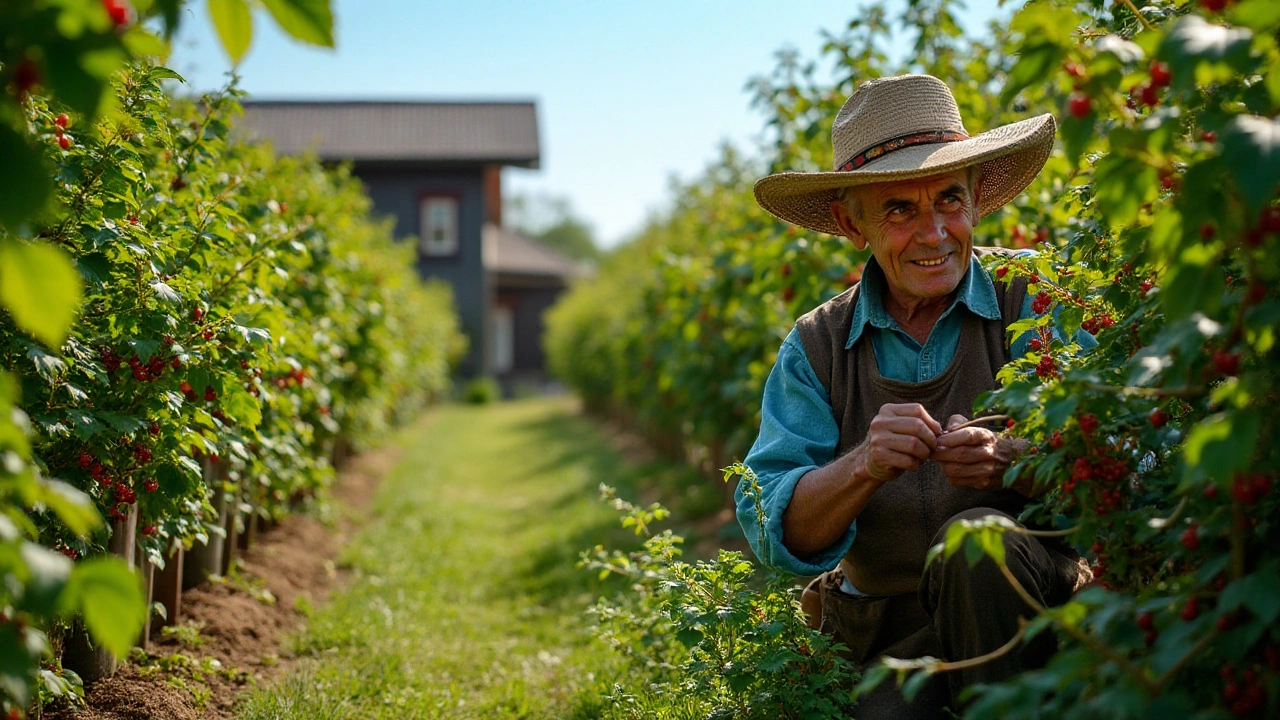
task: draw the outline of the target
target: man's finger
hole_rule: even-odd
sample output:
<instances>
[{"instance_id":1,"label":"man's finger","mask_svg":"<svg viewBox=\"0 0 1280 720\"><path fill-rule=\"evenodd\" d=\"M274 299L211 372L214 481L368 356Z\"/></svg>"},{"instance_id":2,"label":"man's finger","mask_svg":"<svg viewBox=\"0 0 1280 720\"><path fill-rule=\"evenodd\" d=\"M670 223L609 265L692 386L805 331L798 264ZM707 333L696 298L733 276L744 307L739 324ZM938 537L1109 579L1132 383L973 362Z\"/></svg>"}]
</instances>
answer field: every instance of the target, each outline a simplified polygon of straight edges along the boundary
<instances>
[{"instance_id":1,"label":"man's finger","mask_svg":"<svg viewBox=\"0 0 1280 720\"><path fill-rule=\"evenodd\" d=\"M933 452L933 448L921 436L906 434L892 434L883 439L880 445L886 449L895 451L921 460L928 459ZM927 439L932 440L932 436L926 435Z\"/></svg>"},{"instance_id":2,"label":"man's finger","mask_svg":"<svg viewBox=\"0 0 1280 720\"><path fill-rule=\"evenodd\" d=\"M991 431L977 427L969 427L958 430L947 432L937 438L937 445L945 448L990 444L993 440Z\"/></svg>"},{"instance_id":3,"label":"man's finger","mask_svg":"<svg viewBox=\"0 0 1280 720\"><path fill-rule=\"evenodd\" d=\"M927 411L923 406L917 403L912 403L908 404L887 404L881 407L881 414L887 411L891 414L903 417L911 417L918 418L925 422L929 429L935 436L942 434L943 430L941 426Z\"/></svg>"},{"instance_id":4,"label":"man's finger","mask_svg":"<svg viewBox=\"0 0 1280 720\"><path fill-rule=\"evenodd\" d=\"M968 418L960 414L956 414L947 419L946 430L950 430L968 421Z\"/></svg>"},{"instance_id":5,"label":"man's finger","mask_svg":"<svg viewBox=\"0 0 1280 720\"><path fill-rule=\"evenodd\" d=\"M985 462L967 463L962 463L940 462L939 464L947 478L978 478L989 477L993 474L994 468L991 462Z\"/></svg>"},{"instance_id":6,"label":"man's finger","mask_svg":"<svg viewBox=\"0 0 1280 720\"><path fill-rule=\"evenodd\" d=\"M913 471L919 468L922 459L891 449L886 449L878 453L873 459L879 464L901 471Z\"/></svg>"},{"instance_id":7,"label":"man's finger","mask_svg":"<svg viewBox=\"0 0 1280 720\"><path fill-rule=\"evenodd\" d=\"M897 417L886 420L877 428L892 435L910 437L919 439L926 447L926 457L937 445L937 437L923 421L915 417Z\"/></svg>"}]
</instances>

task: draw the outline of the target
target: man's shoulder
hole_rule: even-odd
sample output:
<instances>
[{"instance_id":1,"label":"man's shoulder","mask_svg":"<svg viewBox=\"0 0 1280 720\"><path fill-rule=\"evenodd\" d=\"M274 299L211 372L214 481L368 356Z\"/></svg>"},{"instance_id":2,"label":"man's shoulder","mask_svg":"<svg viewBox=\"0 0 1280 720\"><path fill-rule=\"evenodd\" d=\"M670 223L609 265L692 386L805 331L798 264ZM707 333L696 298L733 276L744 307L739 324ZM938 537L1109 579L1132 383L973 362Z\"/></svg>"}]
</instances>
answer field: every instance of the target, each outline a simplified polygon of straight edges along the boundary
<instances>
[{"instance_id":1,"label":"man's shoulder","mask_svg":"<svg viewBox=\"0 0 1280 720\"><path fill-rule=\"evenodd\" d=\"M796 327L803 341L806 334L829 332L843 327L846 337L857 302L861 282L854 285L801 316L796 322Z\"/></svg>"}]
</instances>

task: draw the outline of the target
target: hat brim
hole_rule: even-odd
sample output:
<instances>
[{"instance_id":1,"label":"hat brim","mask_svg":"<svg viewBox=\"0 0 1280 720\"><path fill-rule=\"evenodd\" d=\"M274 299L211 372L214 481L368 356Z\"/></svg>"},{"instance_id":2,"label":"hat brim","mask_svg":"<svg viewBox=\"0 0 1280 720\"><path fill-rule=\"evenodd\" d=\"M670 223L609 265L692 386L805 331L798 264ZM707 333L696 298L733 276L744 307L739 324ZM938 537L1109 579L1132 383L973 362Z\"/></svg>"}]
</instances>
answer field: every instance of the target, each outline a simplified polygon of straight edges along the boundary
<instances>
[{"instance_id":1,"label":"hat brim","mask_svg":"<svg viewBox=\"0 0 1280 720\"><path fill-rule=\"evenodd\" d=\"M763 208L782 220L813 230L837 235L841 234L831 213L830 205L842 188L931 176L974 165L982 165L979 213L986 215L1002 207L1023 191L1040 172L1053 147L1056 125L1050 113L995 128L966 140L909 147L894 151L855 170L843 172L782 172L760 179L754 186L755 198Z\"/></svg>"}]
</instances>

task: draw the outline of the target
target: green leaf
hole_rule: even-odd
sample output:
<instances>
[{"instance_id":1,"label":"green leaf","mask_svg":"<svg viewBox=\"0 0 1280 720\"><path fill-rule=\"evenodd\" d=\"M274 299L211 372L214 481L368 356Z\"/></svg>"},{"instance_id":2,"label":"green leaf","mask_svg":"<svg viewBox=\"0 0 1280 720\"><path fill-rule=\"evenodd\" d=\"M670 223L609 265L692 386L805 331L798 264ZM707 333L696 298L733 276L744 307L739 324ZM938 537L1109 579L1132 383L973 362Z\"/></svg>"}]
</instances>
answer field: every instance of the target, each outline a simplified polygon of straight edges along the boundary
<instances>
[{"instance_id":1,"label":"green leaf","mask_svg":"<svg viewBox=\"0 0 1280 720\"><path fill-rule=\"evenodd\" d=\"M124 415L111 411L97 411L97 416L119 432L127 434L135 432L143 428L147 425L138 417Z\"/></svg>"},{"instance_id":2,"label":"green leaf","mask_svg":"<svg viewBox=\"0 0 1280 720\"><path fill-rule=\"evenodd\" d=\"M1245 0L1236 5L1232 10L1232 17L1238 23L1259 32L1270 30L1280 24L1280 4L1270 0Z\"/></svg>"},{"instance_id":3,"label":"green leaf","mask_svg":"<svg viewBox=\"0 0 1280 720\"><path fill-rule=\"evenodd\" d=\"M1223 157L1250 212L1256 214L1271 198L1280 180L1280 119L1272 120L1250 115L1242 115L1233 119L1222 132Z\"/></svg>"},{"instance_id":4,"label":"green leaf","mask_svg":"<svg viewBox=\"0 0 1280 720\"><path fill-rule=\"evenodd\" d=\"M263 4L275 19L282 29L295 38L305 42L326 47L334 47L333 28L333 18L328 0L263 0Z\"/></svg>"},{"instance_id":5,"label":"green leaf","mask_svg":"<svg viewBox=\"0 0 1280 720\"><path fill-rule=\"evenodd\" d=\"M1197 466L1202 466L1204 471L1221 483L1226 483L1236 471L1248 467L1253 458L1260 424L1259 413L1255 410L1221 413L1207 418L1188 433L1184 454L1188 471Z\"/></svg>"},{"instance_id":6,"label":"green leaf","mask_svg":"<svg viewBox=\"0 0 1280 720\"><path fill-rule=\"evenodd\" d=\"M252 15L245 0L209 0L208 8L211 19L217 31L223 46L234 64L238 65L249 47L252 36Z\"/></svg>"},{"instance_id":7,"label":"green leaf","mask_svg":"<svg viewBox=\"0 0 1280 720\"><path fill-rule=\"evenodd\" d=\"M18 605L19 609L45 616L50 615L56 604L58 596L62 592L72 570L72 562L60 553L31 542L23 542L21 549L21 563L25 565L29 574L25 581Z\"/></svg>"},{"instance_id":8,"label":"green leaf","mask_svg":"<svg viewBox=\"0 0 1280 720\"><path fill-rule=\"evenodd\" d=\"M10 241L0 243L0 302L10 311L17 325L51 347L59 347L65 340L81 303L81 277L64 252L54 246Z\"/></svg>"},{"instance_id":9,"label":"green leaf","mask_svg":"<svg viewBox=\"0 0 1280 720\"><path fill-rule=\"evenodd\" d=\"M119 558L94 558L75 565L60 602L64 610L80 613L92 638L117 656L125 656L136 641L146 618L146 610L140 579Z\"/></svg>"},{"instance_id":10,"label":"green leaf","mask_svg":"<svg viewBox=\"0 0 1280 720\"><path fill-rule=\"evenodd\" d=\"M1267 624L1273 623L1280 615L1280 577L1275 574L1275 562L1269 566L1230 584L1223 592L1220 599L1220 609L1224 611L1243 605L1247 607Z\"/></svg>"},{"instance_id":11,"label":"green leaf","mask_svg":"<svg viewBox=\"0 0 1280 720\"><path fill-rule=\"evenodd\" d=\"M170 286L163 282L157 281L151 285L152 289L156 292L156 296L160 299L170 304L180 304L182 300L182 296L178 293Z\"/></svg>"},{"instance_id":12,"label":"green leaf","mask_svg":"<svg viewBox=\"0 0 1280 720\"><path fill-rule=\"evenodd\" d=\"M1098 162L1095 173L1097 191L1096 200L1111 227L1126 226L1137 218L1141 205L1154 199L1156 184L1158 180L1156 171L1149 163L1114 152Z\"/></svg>"},{"instance_id":13,"label":"green leaf","mask_svg":"<svg viewBox=\"0 0 1280 720\"><path fill-rule=\"evenodd\" d=\"M1202 61L1214 62L1224 61L1239 71L1245 70L1242 64L1248 62L1252 33L1246 29L1230 28L1209 22L1199 15L1190 14L1179 19L1165 38L1158 52L1159 57L1168 63L1176 86L1183 89L1195 85L1195 68Z\"/></svg>"},{"instance_id":14,"label":"green leaf","mask_svg":"<svg viewBox=\"0 0 1280 720\"><path fill-rule=\"evenodd\" d=\"M109 75L120 67L127 58L122 48L112 35L111 45L94 48L85 47L84 43L67 40L50 44L46 49L48 84L56 97L89 120L94 120L115 99L108 83Z\"/></svg>"},{"instance_id":15,"label":"green leaf","mask_svg":"<svg viewBox=\"0 0 1280 720\"><path fill-rule=\"evenodd\" d=\"M86 536L91 530L99 525L101 520L89 496L63 481L53 479L42 482L40 499L76 536Z\"/></svg>"},{"instance_id":16,"label":"green leaf","mask_svg":"<svg viewBox=\"0 0 1280 720\"><path fill-rule=\"evenodd\" d=\"M0 123L0 157L4 158L5 171L0 174L0 224L13 229L37 212L47 201L53 191L52 174L41 154L27 142L25 138L6 124Z\"/></svg>"},{"instance_id":17,"label":"green leaf","mask_svg":"<svg viewBox=\"0 0 1280 720\"><path fill-rule=\"evenodd\" d=\"M158 66L150 69L149 74L151 78L155 80L174 79L186 84L185 78L175 71L169 68L161 66Z\"/></svg>"},{"instance_id":18,"label":"green leaf","mask_svg":"<svg viewBox=\"0 0 1280 720\"><path fill-rule=\"evenodd\" d=\"M30 343L22 342L27 349L27 358L32 361L39 375L45 380L51 382L65 369L65 364L62 359L49 353L37 345Z\"/></svg>"}]
</instances>

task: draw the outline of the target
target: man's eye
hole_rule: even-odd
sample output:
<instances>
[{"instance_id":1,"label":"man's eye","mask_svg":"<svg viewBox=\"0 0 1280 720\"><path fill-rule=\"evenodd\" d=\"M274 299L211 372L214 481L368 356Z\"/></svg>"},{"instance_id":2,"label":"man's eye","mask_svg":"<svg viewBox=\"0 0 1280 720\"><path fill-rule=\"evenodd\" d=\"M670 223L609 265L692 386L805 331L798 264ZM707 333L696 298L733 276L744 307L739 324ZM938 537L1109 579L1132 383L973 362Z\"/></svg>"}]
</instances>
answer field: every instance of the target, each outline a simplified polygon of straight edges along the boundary
<instances>
[{"instance_id":1,"label":"man's eye","mask_svg":"<svg viewBox=\"0 0 1280 720\"><path fill-rule=\"evenodd\" d=\"M962 203L962 198L957 195L948 195L941 198L940 203L941 205L951 207Z\"/></svg>"}]
</instances>

